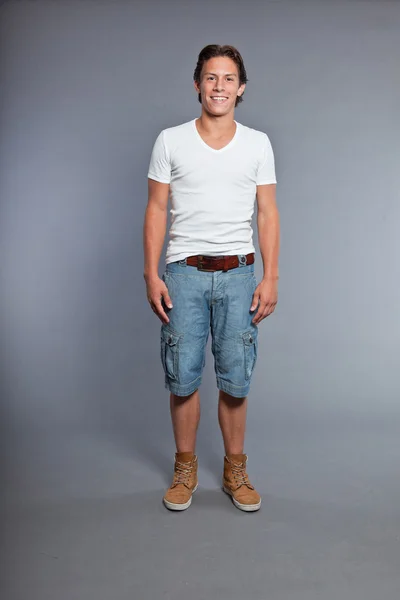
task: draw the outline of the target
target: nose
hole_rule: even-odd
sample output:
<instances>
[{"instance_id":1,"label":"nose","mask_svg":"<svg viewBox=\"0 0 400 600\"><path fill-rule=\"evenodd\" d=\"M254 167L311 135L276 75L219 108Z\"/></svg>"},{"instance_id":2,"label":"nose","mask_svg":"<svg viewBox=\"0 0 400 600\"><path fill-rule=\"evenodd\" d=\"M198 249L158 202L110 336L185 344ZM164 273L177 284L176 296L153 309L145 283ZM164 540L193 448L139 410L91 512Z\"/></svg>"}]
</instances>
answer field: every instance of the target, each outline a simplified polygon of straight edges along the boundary
<instances>
[{"instance_id":1,"label":"nose","mask_svg":"<svg viewBox=\"0 0 400 600\"><path fill-rule=\"evenodd\" d=\"M224 88L223 82L223 78L220 78L215 80L214 90L217 91L222 91Z\"/></svg>"}]
</instances>

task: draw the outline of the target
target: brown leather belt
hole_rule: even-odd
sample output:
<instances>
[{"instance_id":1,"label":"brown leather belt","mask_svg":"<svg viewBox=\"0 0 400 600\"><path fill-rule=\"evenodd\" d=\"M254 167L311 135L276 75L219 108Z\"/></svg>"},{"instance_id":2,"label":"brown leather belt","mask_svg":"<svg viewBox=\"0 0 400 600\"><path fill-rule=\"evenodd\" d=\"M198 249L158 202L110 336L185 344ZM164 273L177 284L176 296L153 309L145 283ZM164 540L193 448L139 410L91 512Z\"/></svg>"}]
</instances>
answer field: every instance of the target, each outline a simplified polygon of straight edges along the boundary
<instances>
[{"instance_id":1,"label":"brown leather belt","mask_svg":"<svg viewBox=\"0 0 400 600\"><path fill-rule=\"evenodd\" d=\"M216 256L195 255L186 258L187 265L197 267L198 270L205 271L211 271L211 272L220 270L225 271L236 268L241 264L238 255ZM246 254L246 263L243 262L243 264L249 265L254 263L254 253Z\"/></svg>"}]
</instances>

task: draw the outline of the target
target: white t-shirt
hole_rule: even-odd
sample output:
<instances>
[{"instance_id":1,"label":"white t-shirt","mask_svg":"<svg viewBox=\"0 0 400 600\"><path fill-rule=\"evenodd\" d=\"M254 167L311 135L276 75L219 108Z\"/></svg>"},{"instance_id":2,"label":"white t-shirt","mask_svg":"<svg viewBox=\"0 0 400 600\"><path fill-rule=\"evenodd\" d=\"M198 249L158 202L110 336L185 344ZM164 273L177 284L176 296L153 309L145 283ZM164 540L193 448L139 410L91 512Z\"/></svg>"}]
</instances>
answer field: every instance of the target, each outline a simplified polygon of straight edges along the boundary
<instances>
[{"instance_id":1,"label":"white t-shirt","mask_svg":"<svg viewBox=\"0 0 400 600\"><path fill-rule=\"evenodd\" d=\"M186 123L163 130L155 141L149 166L148 177L159 182L170 184L171 214L171 224L166 255L166 264L193 255L201 254L214 256L244 254L255 252L251 222L256 198L256 185L276 183L274 156L270 141L266 134L237 123L234 137L226 146L218 150L212 148L200 137L194 119Z\"/></svg>"}]
</instances>

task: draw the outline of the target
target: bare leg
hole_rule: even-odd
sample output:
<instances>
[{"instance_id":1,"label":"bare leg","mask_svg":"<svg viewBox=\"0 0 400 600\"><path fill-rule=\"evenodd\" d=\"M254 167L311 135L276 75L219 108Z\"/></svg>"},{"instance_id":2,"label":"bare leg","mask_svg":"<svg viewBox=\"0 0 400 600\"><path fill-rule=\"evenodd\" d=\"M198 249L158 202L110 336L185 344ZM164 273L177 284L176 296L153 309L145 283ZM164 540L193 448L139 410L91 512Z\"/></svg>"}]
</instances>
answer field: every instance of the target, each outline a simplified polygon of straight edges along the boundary
<instances>
[{"instance_id":1,"label":"bare leg","mask_svg":"<svg viewBox=\"0 0 400 600\"><path fill-rule=\"evenodd\" d=\"M170 405L173 428L177 452L191 452L195 453L196 436L200 418L200 399L199 390L197 390L189 396L177 396L171 393L170 398Z\"/></svg>"},{"instance_id":2,"label":"bare leg","mask_svg":"<svg viewBox=\"0 0 400 600\"><path fill-rule=\"evenodd\" d=\"M236 398L221 390L219 392L218 416L226 454L242 454L244 447L247 407L247 397L240 398Z\"/></svg>"}]
</instances>

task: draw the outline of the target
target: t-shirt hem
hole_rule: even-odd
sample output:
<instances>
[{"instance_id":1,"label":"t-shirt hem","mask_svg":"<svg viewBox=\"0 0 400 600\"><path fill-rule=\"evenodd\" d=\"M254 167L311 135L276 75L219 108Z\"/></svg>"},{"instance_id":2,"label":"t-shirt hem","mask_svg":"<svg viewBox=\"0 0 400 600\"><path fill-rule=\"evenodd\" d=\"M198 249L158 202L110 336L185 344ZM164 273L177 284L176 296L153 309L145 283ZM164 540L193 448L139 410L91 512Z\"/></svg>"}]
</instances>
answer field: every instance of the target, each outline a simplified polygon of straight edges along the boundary
<instances>
[{"instance_id":1,"label":"t-shirt hem","mask_svg":"<svg viewBox=\"0 0 400 600\"><path fill-rule=\"evenodd\" d=\"M261 181L256 183L257 187L259 185L276 184L277 183L276 179L272 180L261 180Z\"/></svg>"},{"instance_id":2,"label":"t-shirt hem","mask_svg":"<svg viewBox=\"0 0 400 600\"><path fill-rule=\"evenodd\" d=\"M189 256L199 255L197 254L211 255L207 252L193 251L191 252L187 252L176 254L165 258L165 264L167 264L181 260L182 260ZM219 254L220 256L225 255L239 255L243 254L246 255L250 253L258 254L255 248L248 247L244 249L240 249L236 251L226 251ZM213 254L214 256L218 256L218 254Z\"/></svg>"},{"instance_id":3,"label":"t-shirt hem","mask_svg":"<svg viewBox=\"0 0 400 600\"><path fill-rule=\"evenodd\" d=\"M164 178L158 176L153 173L149 172L147 177L161 183L165 183L169 184L170 182L171 181Z\"/></svg>"}]
</instances>

